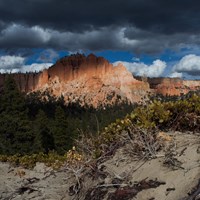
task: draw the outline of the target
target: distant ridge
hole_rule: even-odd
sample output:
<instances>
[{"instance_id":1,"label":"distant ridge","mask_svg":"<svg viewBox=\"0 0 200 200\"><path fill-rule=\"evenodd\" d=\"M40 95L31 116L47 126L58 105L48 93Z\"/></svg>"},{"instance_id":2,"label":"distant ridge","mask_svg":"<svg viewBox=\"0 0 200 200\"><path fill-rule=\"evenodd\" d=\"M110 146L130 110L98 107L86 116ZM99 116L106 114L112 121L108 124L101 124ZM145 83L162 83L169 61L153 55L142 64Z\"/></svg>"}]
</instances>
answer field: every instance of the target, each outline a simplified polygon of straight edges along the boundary
<instances>
[{"instance_id":1,"label":"distant ridge","mask_svg":"<svg viewBox=\"0 0 200 200\"><path fill-rule=\"evenodd\" d=\"M102 57L98 57L93 54L86 56L83 54L74 54L72 55L63 57L48 69L46 69L38 73L28 73L24 74L22 73L12 74L20 90L27 93L40 90L41 91L49 90L53 94L57 96L63 95L66 103L78 101L81 105L87 104L95 107L106 104L112 104L117 101L119 102L123 101L136 102L140 101L149 92L153 94L160 93L164 95L177 95L184 94L192 90L200 90L200 81L194 81L182 80L178 78L140 78L138 77L134 78L132 74L121 64L114 66ZM7 74L0 74L0 88L2 88Z\"/></svg>"}]
</instances>

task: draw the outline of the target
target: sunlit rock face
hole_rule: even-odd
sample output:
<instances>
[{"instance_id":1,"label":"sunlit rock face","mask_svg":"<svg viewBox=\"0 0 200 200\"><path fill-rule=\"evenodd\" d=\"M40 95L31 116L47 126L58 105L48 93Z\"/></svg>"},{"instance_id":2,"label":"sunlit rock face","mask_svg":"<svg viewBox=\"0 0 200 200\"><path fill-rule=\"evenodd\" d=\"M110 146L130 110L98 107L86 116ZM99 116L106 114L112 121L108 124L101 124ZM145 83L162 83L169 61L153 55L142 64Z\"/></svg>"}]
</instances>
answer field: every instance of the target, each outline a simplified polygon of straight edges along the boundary
<instances>
[{"instance_id":1,"label":"sunlit rock face","mask_svg":"<svg viewBox=\"0 0 200 200\"><path fill-rule=\"evenodd\" d=\"M63 95L66 103L78 101L81 105L90 105L97 107L101 105L112 104L116 102L128 101L129 102L139 102L150 92L153 94L159 93L165 95L179 95L190 91L200 89L200 81L188 81L177 78L134 78L132 74L121 64L114 66L102 57L98 57L92 54L87 56L80 54L77 54L65 57L58 60L53 66L38 73L28 73L24 74L22 73L12 74L20 90L26 93L39 90L43 91L47 90L58 97ZM5 74L0 74L0 87L1 89L7 75Z\"/></svg>"},{"instance_id":2,"label":"sunlit rock face","mask_svg":"<svg viewBox=\"0 0 200 200\"><path fill-rule=\"evenodd\" d=\"M72 102L79 101L79 103L84 104L92 105L95 107L106 104L112 104L118 101L122 101L126 100L130 102L136 102L141 100L142 96L144 96L149 89L149 84L135 79L134 79L131 73L121 64L114 66L102 57L96 57L95 55L91 54L87 57L81 54L78 54L67 57L65 57L57 61L56 64L41 73L38 86L36 89L44 90L49 89L54 95L58 96L63 95L67 103L68 102Z\"/></svg>"},{"instance_id":3,"label":"sunlit rock face","mask_svg":"<svg viewBox=\"0 0 200 200\"><path fill-rule=\"evenodd\" d=\"M188 93L190 91L195 91L200 89L200 81L196 80L183 80L179 78L151 78L147 80L149 84L154 93L166 95L172 96L175 95L179 95Z\"/></svg>"}]
</instances>

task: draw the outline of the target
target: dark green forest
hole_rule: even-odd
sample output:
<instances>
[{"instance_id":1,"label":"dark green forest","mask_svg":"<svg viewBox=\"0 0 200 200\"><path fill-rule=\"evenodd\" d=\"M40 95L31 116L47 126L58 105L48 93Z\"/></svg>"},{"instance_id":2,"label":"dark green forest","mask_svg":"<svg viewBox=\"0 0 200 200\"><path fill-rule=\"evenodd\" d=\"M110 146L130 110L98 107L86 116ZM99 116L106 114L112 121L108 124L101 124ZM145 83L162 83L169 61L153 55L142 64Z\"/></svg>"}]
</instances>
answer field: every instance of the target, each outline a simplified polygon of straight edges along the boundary
<instances>
[{"instance_id":1,"label":"dark green forest","mask_svg":"<svg viewBox=\"0 0 200 200\"><path fill-rule=\"evenodd\" d=\"M89 106L81 107L78 102L65 105L64 99L63 97L57 98L53 96L48 92L35 92L28 94L21 93L18 89L16 84L12 77L13 76L7 76L4 86L1 91L0 96L0 154L7 155L12 155L17 154L24 155L42 152L47 153L52 150L60 154L63 154L72 147L74 140L81 134L96 134L102 130L106 126L118 118L122 118L133 110L133 105L125 103L95 109Z\"/></svg>"}]
</instances>

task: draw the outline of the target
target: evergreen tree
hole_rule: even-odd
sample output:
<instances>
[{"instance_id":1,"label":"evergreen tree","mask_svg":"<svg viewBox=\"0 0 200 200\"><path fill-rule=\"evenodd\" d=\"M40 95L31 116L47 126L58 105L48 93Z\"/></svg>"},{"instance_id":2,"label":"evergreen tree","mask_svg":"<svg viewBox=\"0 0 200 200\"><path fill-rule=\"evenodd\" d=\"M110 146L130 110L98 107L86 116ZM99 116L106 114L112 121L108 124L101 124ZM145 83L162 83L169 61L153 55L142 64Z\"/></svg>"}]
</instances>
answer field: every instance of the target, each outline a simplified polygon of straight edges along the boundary
<instances>
[{"instance_id":1,"label":"evergreen tree","mask_svg":"<svg viewBox=\"0 0 200 200\"><path fill-rule=\"evenodd\" d=\"M67 122L64 110L59 106L57 106L56 109L55 113L55 117L53 131L54 138L55 144L55 149L58 153L62 154L66 152L66 150L70 149L72 145L72 139L73 135L71 135L71 133L69 129L68 122Z\"/></svg>"},{"instance_id":2,"label":"evergreen tree","mask_svg":"<svg viewBox=\"0 0 200 200\"><path fill-rule=\"evenodd\" d=\"M18 113L19 115L19 111L23 116L24 112L27 112L26 108L25 101L23 94L18 90L15 80L9 74L6 79L4 85L1 100L1 108L0 112L12 113L13 114Z\"/></svg>"},{"instance_id":3,"label":"evergreen tree","mask_svg":"<svg viewBox=\"0 0 200 200\"><path fill-rule=\"evenodd\" d=\"M3 90L1 98L0 117L0 153L7 154L14 154L16 153L25 154L31 151L32 150L33 138L32 132L30 127L30 123L28 119L28 114L25 103L24 97L20 92L18 89L14 80L11 76L8 76L5 81Z\"/></svg>"},{"instance_id":4,"label":"evergreen tree","mask_svg":"<svg viewBox=\"0 0 200 200\"><path fill-rule=\"evenodd\" d=\"M52 132L49 126L49 120L44 112L45 111L40 110L36 117L36 119L34 123L35 124L35 128L34 130L35 134L34 147L34 152L42 152L47 153L55 148L54 144L54 140Z\"/></svg>"},{"instance_id":5,"label":"evergreen tree","mask_svg":"<svg viewBox=\"0 0 200 200\"><path fill-rule=\"evenodd\" d=\"M65 104L64 97L57 98L51 95L48 91L42 92L38 91L25 96L18 89L16 84L11 75L7 75L6 82L5 80L3 91L0 96L0 154L13 154L17 153L24 154L35 152L43 152L47 153L51 150L55 149L58 153L62 154L72 147L73 139L78 136L81 132L87 132L95 134L96 132L101 131L104 127L118 118L122 117L131 110L131 105L127 104L117 104L113 106L101 107L97 109L97 110L91 107L82 107L77 103L71 103L67 105Z\"/></svg>"}]
</instances>

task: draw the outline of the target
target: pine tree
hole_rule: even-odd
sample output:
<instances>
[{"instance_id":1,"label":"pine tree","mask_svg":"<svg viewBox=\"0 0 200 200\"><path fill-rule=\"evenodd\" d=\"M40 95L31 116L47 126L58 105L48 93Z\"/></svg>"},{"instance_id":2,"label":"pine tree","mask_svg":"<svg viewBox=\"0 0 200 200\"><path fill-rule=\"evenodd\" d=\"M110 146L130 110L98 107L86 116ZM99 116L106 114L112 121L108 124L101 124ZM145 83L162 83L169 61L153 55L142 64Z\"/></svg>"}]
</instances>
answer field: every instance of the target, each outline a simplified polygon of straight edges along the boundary
<instances>
[{"instance_id":1,"label":"pine tree","mask_svg":"<svg viewBox=\"0 0 200 200\"><path fill-rule=\"evenodd\" d=\"M72 137L73 137L69 131L69 128L68 123L66 119L64 110L59 106L56 107L55 115L55 119L54 123L53 132L55 144L55 149L58 153L62 154L66 152L66 150L70 149L72 145Z\"/></svg>"},{"instance_id":2,"label":"pine tree","mask_svg":"<svg viewBox=\"0 0 200 200\"><path fill-rule=\"evenodd\" d=\"M42 152L47 153L51 150L54 150L55 148L54 142L54 138L51 130L49 126L49 120L46 115L44 111L40 110L36 117L36 119L34 123L34 131L35 135L34 146L34 152Z\"/></svg>"},{"instance_id":3,"label":"pine tree","mask_svg":"<svg viewBox=\"0 0 200 200\"><path fill-rule=\"evenodd\" d=\"M0 153L7 154L13 154L17 153L24 154L32 151L31 147L32 149L33 137L32 132L30 127L30 123L28 119L28 112L25 104L25 100L23 95L22 95L18 89L14 80L11 76L8 76L5 81L3 90L1 98L0 117Z\"/></svg>"}]
</instances>

